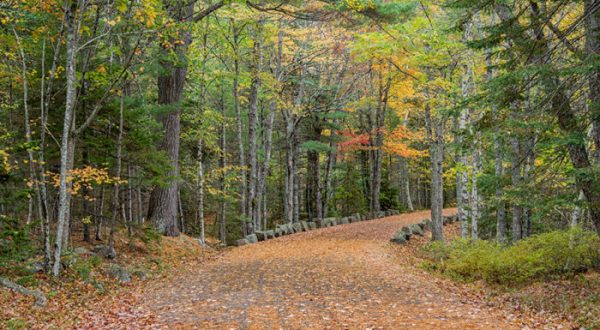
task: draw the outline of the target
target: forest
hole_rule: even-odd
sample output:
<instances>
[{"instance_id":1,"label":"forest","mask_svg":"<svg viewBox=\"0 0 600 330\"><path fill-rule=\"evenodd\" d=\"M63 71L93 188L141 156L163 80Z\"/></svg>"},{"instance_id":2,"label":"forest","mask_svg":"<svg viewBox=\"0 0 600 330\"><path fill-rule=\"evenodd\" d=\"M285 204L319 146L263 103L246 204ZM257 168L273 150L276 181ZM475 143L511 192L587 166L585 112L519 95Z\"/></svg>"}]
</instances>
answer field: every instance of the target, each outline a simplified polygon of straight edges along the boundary
<instances>
[{"instance_id":1,"label":"forest","mask_svg":"<svg viewBox=\"0 0 600 330\"><path fill-rule=\"evenodd\" d=\"M0 9L0 269L0 328L116 328L187 327L213 329L396 328L404 321L418 329L463 328L600 328L600 0L79 0L1 0ZM414 290L428 291L426 299Z\"/></svg>"}]
</instances>

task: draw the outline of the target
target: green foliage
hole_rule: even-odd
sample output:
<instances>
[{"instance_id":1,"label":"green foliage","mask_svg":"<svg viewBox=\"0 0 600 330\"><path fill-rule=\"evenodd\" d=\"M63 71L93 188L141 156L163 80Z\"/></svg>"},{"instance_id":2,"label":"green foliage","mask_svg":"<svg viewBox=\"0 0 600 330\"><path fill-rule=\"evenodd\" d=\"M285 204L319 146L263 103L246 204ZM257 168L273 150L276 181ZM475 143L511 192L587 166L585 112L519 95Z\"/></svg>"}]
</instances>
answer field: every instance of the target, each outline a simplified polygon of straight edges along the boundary
<instances>
[{"instance_id":1,"label":"green foliage","mask_svg":"<svg viewBox=\"0 0 600 330\"><path fill-rule=\"evenodd\" d=\"M7 329L11 330L24 329L28 329L29 327L28 323L24 320L19 318L12 318L6 321L5 321L4 325Z\"/></svg>"},{"instance_id":2,"label":"green foliage","mask_svg":"<svg viewBox=\"0 0 600 330\"><path fill-rule=\"evenodd\" d=\"M97 255L93 255L88 258L81 258L76 260L72 267L83 280L89 280L91 276L92 270L97 267L102 263L102 259Z\"/></svg>"},{"instance_id":3,"label":"green foliage","mask_svg":"<svg viewBox=\"0 0 600 330\"><path fill-rule=\"evenodd\" d=\"M511 246L505 247L494 242L479 240L473 241L462 239L458 239L446 245L440 242L435 242L428 245L423 249L430 262L425 266L431 269L439 271L455 279L466 281L482 280L488 283L494 284L511 285L564 276L570 276L588 269L600 267L600 237L595 233L578 228L551 232L538 235L522 240Z\"/></svg>"},{"instance_id":4,"label":"green foliage","mask_svg":"<svg viewBox=\"0 0 600 330\"><path fill-rule=\"evenodd\" d=\"M309 151L322 152L322 153L332 151L334 150L328 144L318 141L314 140L310 140L301 144L300 147L301 149Z\"/></svg>"},{"instance_id":5,"label":"green foliage","mask_svg":"<svg viewBox=\"0 0 600 330\"><path fill-rule=\"evenodd\" d=\"M7 263L18 261L23 261L32 256L34 249L29 233L30 229L28 225L19 224L19 220L0 215L0 265Z\"/></svg>"},{"instance_id":6,"label":"green foliage","mask_svg":"<svg viewBox=\"0 0 600 330\"><path fill-rule=\"evenodd\" d=\"M382 210L391 209L399 209L400 207L398 202L399 198L399 190L396 188L389 185L389 183L384 181L381 188L380 195L380 205Z\"/></svg>"},{"instance_id":7,"label":"green foliage","mask_svg":"<svg viewBox=\"0 0 600 330\"><path fill-rule=\"evenodd\" d=\"M34 287L38 285L38 282L34 275L25 275L27 276L23 276L16 280L16 283L22 286L27 287Z\"/></svg>"},{"instance_id":8,"label":"green foliage","mask_svg":"<svg viewBox=\"0 0 600 330\"><path fill-rule=\"evenodd\" d=\"M141 233L139 236L140 240L145 244L147 245L158 244L161 242L162 236L160 232L153 227L149 226L145 226L141 229Z\"/></svg>"}]
</instances>

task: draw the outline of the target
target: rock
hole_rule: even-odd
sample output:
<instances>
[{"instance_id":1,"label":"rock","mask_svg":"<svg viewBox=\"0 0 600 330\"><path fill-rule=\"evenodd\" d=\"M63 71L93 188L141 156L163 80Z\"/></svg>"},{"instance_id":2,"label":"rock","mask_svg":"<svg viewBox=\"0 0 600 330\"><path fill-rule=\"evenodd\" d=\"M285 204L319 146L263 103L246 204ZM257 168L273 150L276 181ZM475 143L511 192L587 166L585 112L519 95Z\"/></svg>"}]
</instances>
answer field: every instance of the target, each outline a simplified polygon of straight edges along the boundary
<instances>
[{"instance_id":1,"label":"rock","mask_svg":"<svg viewBox=\"0 0 600 330\"><path fill-rule=\"evenodd\" d=\"M248 240L244 238L245 239L239 239L234 242L234 245L237 246L241 246L249 244Z\"/></svg>"},{"instance_id":2,"label":"rock","mask_svg":"<svg viewBox=\"0 0 600 330\"><path fill-rule=\"evenodd\" d=\"M443 225L447 225L452 223L453 222L453 218L449 216L444 216L442 217L443 223Z\"/></svg>"},{"instance_id":3,"label":"rock","mask_svg":"<svg viewBox=\"0 0 600 330\"><path fill-rule=\"evenodd\" d=\"M390 241L397 244L406 244L409 238L409 236L407 236L406 232L401 229L402 230L398 230Z\"/></svg>"},{"instance_id":4,"label":"rock","mask_svg":"<svg viewBox=\"0 0 600 330\"><path fill-rule=\"evenodd\" d=\"M38 262L33 262L28 269L29 272L33 274L38 273L44 272L44 262L42 261L36 261Z\"/></svg>"},{"instance_id":5,"label":"rock","mask_svg":"<svg viewBox=\"0 0 600 330\"><path fill-rule=\"evenodd\" d=\"M67 269L77 262L77 256L73 254L69 253L70 254L65 254L61 256L61 260L60 263L63 269Z\"/></svg>"},{"instance_id":6,"label":"rock","mask_svg":"<svg viewBox=\"0 0 600 330\"><path fill-rule=\"evenodd\" d=\"M287 224L288 233L293 234L297 232L295 229L294 225L290 223L291 224Z\"/></svg>"},{"instance_id":7,"label":"rock","mask_svg":"<svg viewBox=\"0 0 600 330\"><path fill-rule=\"evenodd\" d=\"M327 220L325 219L319 219L319 220L315 222L318 228L323 228L327 227Z\"/></svg>"},{"instance_id":8,"label":"rock","mask_svg":"<svg viewBox=\"0 0 600 330\"><path fill-rule=\"evenodd\" d=\"M74 255L75 254L80 255L89 254L90 252L89 250L83 247L78 247L73 250Z\"/></svg>"},{"instance_id":9,"label":"rock","mask_svg":"<svg viewBox=\"0 0 600 330\"><path fill-rule=\"evenodd\" d=\"M348 224L350 223L348 217L342 217L340 220L340 224Z\"/></svg>"},{"instance_id":10,"label":"rock","mask_svg":"<svg viewBox=\"0 0 600 330\"><path fill-rule=\"evenodd\" d=\"M421 221L421 224L424 231L428 231L431 230L431 220L429 219L425 219Z\"/></svg>"},{"instance_id":11,"label":"rock","mask_svg":"<svg viewBox=\"0 0 600 330\"><path fill-rule=\"evenodd\" d=\"M275 234L274 230L269 230L265 231L267 238L267 239L271 239L275 238Z\"/></svg>"},{"instance_id":12,"label":"rock","mask_svg":"<svg viewBox=\"0 0 600 330\"><path fill-rule=\"evenodd\" d=\"M124 267L122 267L116 264L111 264L109 267L108 271L108 275L122 283L127 283L131 282L131 275L129 271Z\"/></svg>"},{"instance_id":13,"label":"rock","mask_svg":"<svg viewBox=\"0 0 600 330\"><path fill-rule=\"evenodd\" d=\"M266 231L256 231L255 233L258 240L259 241L264 241L270 238L267 235Z\"/></svg>"},{"instance_id":14,"label":"rock","mask_svg":"<svg viewBox=\"0 0 600 330\"><path fill-rule=\"evenodd\" d=\"M301 221L300 223L303 231L309 231L309 229L307 221Z\"/></svg>"},{"instance_id":15,"label":"rock","mask_svg":"<svg viewBox=\"0 0 600 330\"><path fill-rule=\"evenodd\" d=\"M136 270L132 272L132 275L142 280L146 279L148 276L147 272L143 270Z\"/></svg>"},{"instance_id":16,"label":"rock","mask_svg":"<svg viewBox=\"0 0 600 330\"><path fill-rule=\"evenodd\" d=\"M93 253L104 258L112 259L116 257L116 251L108 246L106 245L97 245L99 246L95 246L92 250Z\"/></svg>"},{"instance_id":17,"label":"rock","mask_svg":"<svg viewBox=\"0 0 600 330\"><path fill-rule=\"evenodd\" d=\"M295 222L297 223L293 223L293 225L294 231L298 233L298 232L302 232L303 231L302 224L299 222Z\"/></svg>"},{"instance_id":18,"label":"rock","mask_svg":"<svg viewBox=\"0 0 600 330\"><path fill-rule=\"evenodd\" d=\"M409 228L414 235L424 236L424 232L422 228L417 224L413 224L409 226Z\"/></svg>"},{"instance_id":19,"label":"rock","mask_svg":"<svg viewBox=\"0 0 600 330\"><path fill-rule=\"evenodd\" d=\"M245 237L248 242L251 243L257 243L258 241L257 235L255 234L250 234Z\"/></svg>"},{"instance_id":20,"label":"rock","mask_svg":"<svg viewBox=\"0 0 600 330\"><path fill-rule=\"evenodd\" d=\"M331 217L326 219L330 219L329 222L329 226L335 226L339 224L339 219L335 217Z\"/></svg>"},{"instance_id":21,"label":"rock","mask_svg":"<svg viewBox=\"0 0 600 330\"><path fill-rule=\"evenodd\" d=\"M290 228L287 223L286 224L282 224L278 225L281 231L281 235L288 235L292 233L290 229Z\"/></svg>"},{"instance_id":22,"label":"rock","mask_svg":"<svg viewBox=\"0 0 600 330\"><path fill-rule=\"evenodd\" d=\"M282 236L282 232L281 228L276 228L274 231L274 237L278 237Z\"/></svg>"},{"instance_id":23,"label":"rock","mask_svg":"<svg viewBox=\"0 0 600 330\"><path fill-rule=\"evenodd\" d=\"M403 231L405 233L406 239L410 239L410 238L412 235L412 230L408 227L404 226L406 227L402 227L401 231Z\"/></svg>"},{"instance_id":24,"label":"rock","mask_svg":"<svg viewBox=\"0 0 600 330\"><path fill-rule=\"evenodd\" d=\"M287 223L283 225L285 227L286 231L287 235L292 234L295 232L291 224L287 224Z\"/></svg>"},{"instance_id":25,"label":"rock","mask_svg":"<svg viewBox=\"0 0 600 330\"><path fill-rule=\"evenodd\" d=\"M309 230L313 230L317 229L317 223L315 222L311 222L313 221L307 223L309 228Z\"/></svg>"}]
</instances>

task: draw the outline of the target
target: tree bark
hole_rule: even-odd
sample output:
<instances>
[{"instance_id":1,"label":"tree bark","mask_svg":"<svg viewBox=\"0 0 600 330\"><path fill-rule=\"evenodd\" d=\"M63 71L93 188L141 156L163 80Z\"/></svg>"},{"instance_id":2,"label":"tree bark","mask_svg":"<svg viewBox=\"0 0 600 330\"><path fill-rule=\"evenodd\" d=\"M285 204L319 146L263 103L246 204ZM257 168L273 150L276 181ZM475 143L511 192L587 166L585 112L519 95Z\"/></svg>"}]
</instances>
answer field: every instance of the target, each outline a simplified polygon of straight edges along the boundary
<instances>
[{"instance_id":1,"label":"tree bark","mask_svg":"<svg viewBox=\"0 0 600 330\"><path fill-rule=\"evenodd\" d=\"M260 33L258 32L259 27L255 27L254 36L254 43L252 52L251 67L251 79L249 103L249 120L248 125L249 137L249 158L250 172L248 186L248 206L247 213L251 220L251 226L248 231L250 233L254 232L258 226L258 220L259 204L257 200L258 162L257 156L258 146L257 134L258 126L258 113L259 91L261 84L260 74L262 59L262 46Z\"/></svg>"},{"instance_id":2,"label":"tree bark","mask_svg":"<svg viewBox=\"0 0 600 330\"><path fill-rule=\"evenodd\" d=\"M234 105L236 116L237 134L239 155L240 177L242 178L240 181L240 218L242 224L241 229L242 235L245 236L247 232L245 221L247 221L247 184L246 157L244 151L243 129L240 103L239 96L239 83L240 67L238 50L239 40L239 31L235 26L233 18L231 22L232 27L234 60L233 58L234 66L234 71L233 84L232 88Z\"/></svg>"},{"instance_id":3,"label":"tree bark","mask_svg":"<svg viewBox=\"0 0 600 330\"><path fill-rule=\"evenodd\" d=\"M76 102L77 77L76 79L76 52L78 45L78 39L77 30L75 22L75 12L77 9L76 4L67 5L66 22L65 24L67 32L66 43L66 55L65 76L67 81L66 86L65 110L63 120L63 133L61 138L60 153L59 196L59 205L57 221L57 229L54 253L54 262L52 270L54 276L57 277L60 271L62 250L62 245L64 238L66 225L69 220L70 198L68 178L70 170L71 148L71 132Z\"/></svg>"},{"instance_id":4,"label":"tree bark","mask_svg":"<svg viewBox=\"0 0 600 330\"><path fill-rule=\"evenodd\" d=\"M201 245L205 245L205 234L204 211L204 177L203 154L203 140L198 138L197 145L197 174L196 197L196 208L197 206L196 220L200 231L199 238Z\"/></svg>"},{"instance_id":5,"label":"tree bark","mask_svg":"<svg viewBox=\"0 0 600 330\"><path fill-rule=\"evenodd\" d=\"M226 155L226 130L225 126L226 114L226 109L224 87L223 81L221 81L221 120L219 144L220 144L219 166L220 168L219 185L222 195L219 202L219 236L222 243L226 243L226 206L225 181Z\"/></svg>"},{"instance_id":6,"label":"tree bark","mask_svg":"<svg viewBox=\"0 0 600 330\"><path fill-rule=\"evenodd\" d=\"M261 195L262 205L262 226L263 230L267 228L268 213L267 206L267 187L266 183L269 172L271 156L272 146L272 136L273 126L277 104L274 101L271 105L271 110L269 114L265 124L264 141L263 145L264 147L264 156L259 184L259 190Z\"/></svg>"},{"instance_id":7,"label":"tree bark","mask_svg":"<svg viewBox=\"0 0 600 330\"><path fill-rule=\"evenodd\" d=\"M600 54L600 0L586 0L584 4L584 9L586 37L585 48L586 58L592 61L597 61ZM592 155L595 163L600 163L600 69L594 67L589 75L589 89L588 96L590 104L592 127L592 139L595 149Z\"/></svg>"},{"instance_id":8,"label":"tree bark","mask_svg":"<svg viewBox=\"0 0 600 330\"><path fill-rule=\"evenodd\" d=\"M432 241L443 241L443 220L442 216L443 204L443 155L444 151L443 130L443 119L439 118L433 118L429 104L425 105L425 113L427 137L430 145L431 185L431 209L432 231Z\"/></svg>"},{"instance_id":9,"label":"tree bark","mask_svg":"<svg viewBox=\"0 0 600 330\"><path fill-rule=\"evenodd\" d=\"M158 104L164 106L168 112L161 117L165 134L159 148L164 151L169 161L169 169L166 174L169 182L164 186L156 186L151 194L148 210L148 217L155 225L158 231L167 236L179 236L179 231L177 217L178 210L177 206L179 183L180 116L182 95L187 73L188 49L192 39L190 26L178 30L180 40L168 39L169 47L161 47L159 63L161 67L161 71L157 80L158 92ZM194 13L195 1L176 1L168 4L166 10L171 18L179 24L186 21L198 22L224 5L224 1L219 1L198 13ZM175 61L171 60L173 54L177 57Z\"/></svg>"},{"instance_id":10,"label":"tree bark","mask_svg":"<svg viewBox=\"0 0 600 330\"><path fill-rule=\"evenodd\" d=\"M109 237L108 246L109 252L107 256L112 259L116 257L115 242L116 223L119 207L121 203L120 198L120 184L122 168L122 155L124 120L124 98L127 92L126 82L124 80L120 99L119 114L119 129L117 139L116 162L115 179L113 197L111 209L111 217Z\"/></svg>"}]
</instances>

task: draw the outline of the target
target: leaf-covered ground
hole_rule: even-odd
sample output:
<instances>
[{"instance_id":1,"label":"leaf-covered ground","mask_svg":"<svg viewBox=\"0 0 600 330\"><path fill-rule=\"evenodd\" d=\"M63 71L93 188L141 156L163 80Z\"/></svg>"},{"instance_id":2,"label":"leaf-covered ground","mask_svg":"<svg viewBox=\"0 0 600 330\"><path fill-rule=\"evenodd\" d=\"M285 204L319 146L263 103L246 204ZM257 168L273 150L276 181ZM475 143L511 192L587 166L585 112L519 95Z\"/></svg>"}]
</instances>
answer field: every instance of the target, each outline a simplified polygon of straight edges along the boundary
<instances>
[{"instance_id":1,"label":"leaf-covered ground","mask_svg":"<svg viewBox=\"0 0 600 330\"><path fill-rule=\"evenodd\" d=\"M49 296L49 307L32 308L33 299L4 289L0 290L0 328L63 329L350 329L562 329L573 328L575 322L562 312L573 310L595 313L578 305L569 310L555 288L532 286L515 291L523 294L518 297L510 293L501 294L480 284L464 285L443 278L420 267L420 247L429 241L430 236L412 238L408 245L400 246L389 243L390 238L400 227L429 217L429 212L425 211L305 232L238 248L228 248L223 251L201 249L187 236L163 239L159 253L149 253L146 258L158 258L161 270L153 272L149 280L137 280L124 286L113 283L114 288L101 294L88 283L80 280L61 281L59 285L38 275L40 282L52 285L38 287ZM581 295L593 300L594 286L565 282L585 292L569 298L579 303ZM457 223L444 228L448 238L458 234ZM122 253L119 261L124 265L132 265L133 257Z\"/></svg>"},{"instance_id":2,"label":"leaf-covered ground","mask_svg":"<svg viewBox=\"0 0 600 330\"><path fill-rule=\"evenodd\" d=\"M391 245L389 239L395 231L404 225L417 222L428 216L428 212L418 212L398 216L317 230L228 250L213 260L200 264L192 262L178 271L146 286L137 295L140 306L130 306L124 311L113 310L109 319L97 313L90 313L90 318L79 326L114 328L186 328L249 329L391 329L407 328L430 329L514 329L546 327L543 320L515 313L513 309L487 304L482 294L450 281L441 279L419 268L419 260L413 252L429 238L417 238L406 246ZM555 320L545 320L553 328L561 326ZM451 226L446 231L457 230Z\"/></svg>"}]
</instances>

